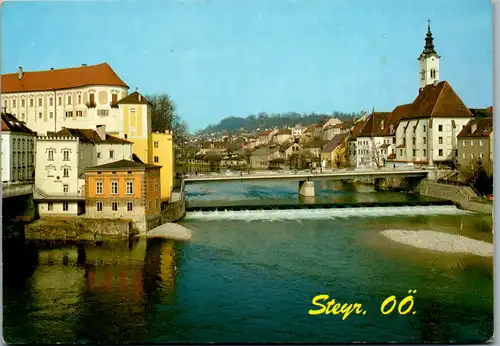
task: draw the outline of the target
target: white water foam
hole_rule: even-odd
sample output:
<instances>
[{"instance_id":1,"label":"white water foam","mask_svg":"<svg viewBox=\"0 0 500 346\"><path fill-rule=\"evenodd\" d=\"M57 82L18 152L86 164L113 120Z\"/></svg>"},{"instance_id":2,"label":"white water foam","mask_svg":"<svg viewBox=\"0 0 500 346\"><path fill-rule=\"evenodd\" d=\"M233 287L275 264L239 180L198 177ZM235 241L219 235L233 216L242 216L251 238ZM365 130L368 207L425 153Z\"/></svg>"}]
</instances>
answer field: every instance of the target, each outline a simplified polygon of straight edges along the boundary
<instances>
[{"instance_id":1,"label":"white water foam","mask_svg":"<svg viewBox=\"0 0 500 346\"><path fill-rule=\"evenodd\" d=\"M186 219L221 220L227 219L252 221L250 220L268 220L272 221L279 220L304 219L327 219L361 217L373 217L403 215L455 215L468 214L471 213L457 208L453 205L448 206L412 206L390 207L371 207L349 208L303 209L279 210L252 210L236 211L232 210L206 211L186 212Z\"/></svg>"}]
</instances>

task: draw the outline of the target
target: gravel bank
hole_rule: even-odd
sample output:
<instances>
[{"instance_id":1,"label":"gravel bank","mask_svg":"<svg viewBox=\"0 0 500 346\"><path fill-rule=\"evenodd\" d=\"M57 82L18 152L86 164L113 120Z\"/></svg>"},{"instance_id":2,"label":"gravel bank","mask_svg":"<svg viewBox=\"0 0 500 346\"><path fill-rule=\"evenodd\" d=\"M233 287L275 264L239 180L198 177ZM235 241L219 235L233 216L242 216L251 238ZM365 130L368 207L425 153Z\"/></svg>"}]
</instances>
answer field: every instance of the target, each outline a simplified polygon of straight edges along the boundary
<instances>
[{"instance_id":1,"label":"gravel bank","mask_svg":"<svg viewBox=\"0 0 500 346\"><path fill-rule=\"evenodd\" d=\"M467 253L487 257L493 256L493 244L482 241L476 240L459 235L427 230L418 231L400 230L385 230L380 233L386 237L396 242L419 248L437 251L460 253Z\"/></svg>"}]
</instances>

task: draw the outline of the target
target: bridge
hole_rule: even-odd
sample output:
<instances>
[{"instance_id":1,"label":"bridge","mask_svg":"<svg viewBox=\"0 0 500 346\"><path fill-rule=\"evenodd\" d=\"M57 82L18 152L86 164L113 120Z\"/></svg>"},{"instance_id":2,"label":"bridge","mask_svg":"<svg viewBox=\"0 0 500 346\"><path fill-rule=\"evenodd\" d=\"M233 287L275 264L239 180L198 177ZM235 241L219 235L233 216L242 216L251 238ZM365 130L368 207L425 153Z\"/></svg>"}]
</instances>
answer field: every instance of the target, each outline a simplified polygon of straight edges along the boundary
<instances>
[{"instance_id":1,"label":"bridge","mask_svg":"<svg viewBox=\"0 0 500 346\"><path fill-rule=\"evenodd\" d=\"M33 192L33 187L34 185L32 181L24 181L22 182L3 182L2 185L2 198L14 197L18 196L31 195Z\"/></svg>"},{"instance_id":2,"label":"bridge","mask_svg":"<svg viewBox=\"0 0 500 346\"><path fill-rule=\"evenodd\" d=\"M294 181L298 181L299 185L299 194L305 197L310 197L314 196L314 181L319 180L344 180L369 178L376 179L393 178L397 177L402 178L426 178L431 171L423 169L376 169L374 170L341 170L329 172L317 173L287 173L267 172L263 174L220 175L202 176L190 176L184 179L184 184L196 184L217 183L232 182L273 181L283 180Z\"/></svg>"}]
</instances>

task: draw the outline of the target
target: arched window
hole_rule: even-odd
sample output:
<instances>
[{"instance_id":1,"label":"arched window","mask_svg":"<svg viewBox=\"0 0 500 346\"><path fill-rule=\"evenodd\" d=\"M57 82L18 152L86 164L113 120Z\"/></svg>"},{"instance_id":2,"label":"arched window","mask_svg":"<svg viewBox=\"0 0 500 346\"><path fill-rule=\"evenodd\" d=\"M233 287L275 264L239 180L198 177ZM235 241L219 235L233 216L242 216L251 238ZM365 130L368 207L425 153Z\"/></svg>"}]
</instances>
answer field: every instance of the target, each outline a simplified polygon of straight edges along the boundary
<instances>
[{"instance_id":1,"label":"arched window","mask_svg":"<svg viewBox=\"0 0 500 346\"><path fill-rule=\"evenodd\" d=\"M436 78L436 73L435 69L431 69L430 74L431 72L431 78Z\"/></svg>"}]
</instances>

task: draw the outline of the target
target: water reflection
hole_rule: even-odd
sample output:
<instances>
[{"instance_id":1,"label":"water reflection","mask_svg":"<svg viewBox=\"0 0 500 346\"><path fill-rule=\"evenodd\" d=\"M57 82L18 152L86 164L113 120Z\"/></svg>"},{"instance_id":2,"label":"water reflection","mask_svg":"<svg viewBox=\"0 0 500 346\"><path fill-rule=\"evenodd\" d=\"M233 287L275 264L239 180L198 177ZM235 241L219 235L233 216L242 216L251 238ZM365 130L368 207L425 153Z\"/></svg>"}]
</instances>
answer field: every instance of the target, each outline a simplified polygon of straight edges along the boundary
<instances>
[{"instance_id":1,"label":"water reflection","mask_svg":"<svg viewBox=\"0 0 500 346\"><path fill-rule=\"evenodd\" d=\"M91 243L65 244L39 244L30 247L31 257L35 257L39 260L28 265L35 269L31 271L19 271L16 276L11 274L8 282L4 284L4 301L9 302L4 309L4 330L5 340L9 342L38 343L91 343L95 342L116 343L142 342L148 338L148 310L151 306L151 300L156 300L156 296L172 293L175 289L176 271L178 267L175 243L161 240L148 241L141 239L133 242L124 241L104 242L101 247Z\"/></svg>"}]
</instances>

